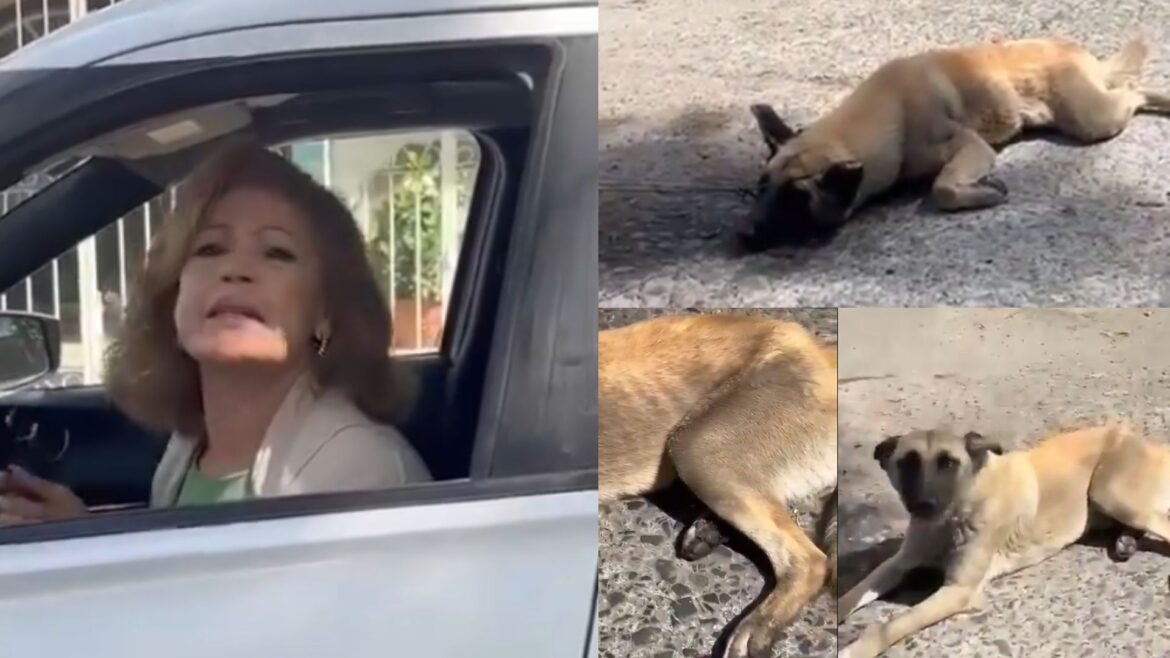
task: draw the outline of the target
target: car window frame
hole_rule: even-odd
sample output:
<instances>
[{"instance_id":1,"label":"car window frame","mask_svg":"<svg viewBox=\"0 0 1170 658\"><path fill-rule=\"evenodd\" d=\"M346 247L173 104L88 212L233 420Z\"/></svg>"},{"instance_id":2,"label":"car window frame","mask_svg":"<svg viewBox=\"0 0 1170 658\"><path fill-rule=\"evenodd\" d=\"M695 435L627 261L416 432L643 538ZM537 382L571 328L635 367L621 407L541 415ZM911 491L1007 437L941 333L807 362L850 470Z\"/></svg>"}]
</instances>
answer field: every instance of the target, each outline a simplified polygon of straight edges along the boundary
<instances>
[{"instance_id":1,"label":"car window frame","mask_svg":"<svg viewBox=\"0 0 1170 658\"><path fill-rule=\"evenodd\" d=\"M0 546L37 543L173 529L223 527L239 524L373 510L426 506L595 491L598 485L598 471L586 469L542 474L489 479L463 479L420 484L381 490L297 495L218 503L214 505L158 509L142 508L101 512L73 519L12 526L0 527Z\"/></svg>"},{"instance_id":2,"label":"car window frame","mask_svg":"<svg viewBox=\"0 0 1170 658\"><path fill-rule=\"evenodd\" d=\"M533 222L521 223L517 237L520 248L509 250L506 289L524 289L527 294L506 296L501 303L501 324L494 336L487 380L495 384L484 403L471 468L471 477L507 477L542 472L551 467L569 470L598 468L597 332L599 271L597 257L599 200L596 193L599 176L597 137L596 107L599 75L598 59L587 55L598 52L598 37L594 36L565 38L564 70L551 94L557 95L556 105L544 121L554 124L531 175L542 177L540 184L531 186L517 213L545 218L544 225ZM594 255L579 264L583 268L566 276L563 269L565 249L576 237L586 242L582 252ZM551 310L557 314L550 318L555 329L542 341L531 341L539 321ZM579 433L557 432L554 428L570 419L580 420L583 429ZM525 377L512 366L517 361L529 364L529 370L547 373L545 377ZM531 398L545 392L546 408L532 409ZM586 304L561 304L564 294L591 301ZM548 226L559 219L574 222L558 232ZM583 354L566 354L566 344L584 346ZM565 204L566 198L578 204Z\"/></svg>"},{"instance_id":3,"label":"car window frame","mask_svg":"<svg viewBox=\"0 0 1170 658\"><path fill-rule=\"evenodd\" d=\"M324 514L359 509L364 506L405 505L451 502L479 495L492 496L528 495L597 489L596 467L583 469L560 469L532 476L473 478L431 483L419 488L405 488L374 492L320 494L312 497L299 496L247 502L199 510L161 509L99 515L104 517L24 527L0 529L0 545L15 542L38 541L171 527L185 519L198 526L222 525L266 518L273 514L298 515ZM521 194L540 196L539 192L526 186L541 184L526 180L535 175L531 172L534 154L547 148L551 118L557 108L554 99L556 85L534 85L533 97L540 99L535 120L529 131L527 142L526 169L515 189ZM549 76L559 76L558 39L552 37L538 40L523 40L524 45L539 45L552 48ZM519 201L517 209L506 225L497 228L511 234L521 212L533 213L530 202ZM495 267L500 277L515 266L510 247ZM445 332L444 341L455 340L453 332ZM500 44L474 44L483 47L494 47ZM476 295L468 292L466 296L475 301ZM477 433L482 429L482 423L476 423ZM462 273L457 276L457 281L466 278ZM472 246L464 242L464 251Z\"/></svg>"}]
</instances>

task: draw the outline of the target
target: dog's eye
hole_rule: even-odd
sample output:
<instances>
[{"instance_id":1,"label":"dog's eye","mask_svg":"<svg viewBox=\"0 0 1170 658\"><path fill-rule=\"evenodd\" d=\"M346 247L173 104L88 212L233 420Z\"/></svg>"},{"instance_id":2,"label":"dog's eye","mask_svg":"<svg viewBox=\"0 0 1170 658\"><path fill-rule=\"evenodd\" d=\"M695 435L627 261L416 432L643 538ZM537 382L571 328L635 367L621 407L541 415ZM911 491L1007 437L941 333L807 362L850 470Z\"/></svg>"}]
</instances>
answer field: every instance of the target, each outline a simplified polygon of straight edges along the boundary
<instances>
[{"instance_id":1,"label":"dog's eye","mask_svg":"<svg viewBox=\"0 0 1170 658\"><path fill-rule=\"evenodd\" d=\"M756 185L758 190L763 190L767 185L769 181L769 178L767 174L762 174L758 180Z\"/></svg>"},{"instance_id":2,"label":"dog's eye","mask_svg":"<svg viewBox=\"0 0 1170 658\"><path fill-rule=\"evenodd\" d=\"M945 471L957 466L958 462L954 457L946 454L942 454L937 457L937 468L940 470Z\"/></svg>"},{"instance_id":3,"label":"dog's eye","mask_svg":"<svg viewBox=\"0 0 1170 658\"><path fill-rule=\"evenodd\" d=\"M917 452L908 452L898 460L898 464L899 470L908 473L914 473L920 471L922 466L922 459Z\"/></svg>"}]
</instances>

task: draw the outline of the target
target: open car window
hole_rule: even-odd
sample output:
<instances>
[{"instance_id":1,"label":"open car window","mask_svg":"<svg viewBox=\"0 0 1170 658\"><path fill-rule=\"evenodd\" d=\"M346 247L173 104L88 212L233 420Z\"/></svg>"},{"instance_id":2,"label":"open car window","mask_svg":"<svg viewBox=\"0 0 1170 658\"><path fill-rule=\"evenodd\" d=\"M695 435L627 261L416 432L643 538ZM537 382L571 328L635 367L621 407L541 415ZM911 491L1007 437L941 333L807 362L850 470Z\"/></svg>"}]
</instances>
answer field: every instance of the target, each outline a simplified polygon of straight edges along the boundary
<instances>
[{"instance_id":1,"label":"open car window","mask_svg":"<svg viewBox=\"0 0 1170 658\"><path fill-rule=\"evenodd\" d=\"M518 451L514 474L567 473L596 463L595 422L581 425L596 407L571 391L597 388L586 383L548 386L561 364L540 365L539 359L562 359L575 370L594 343L557 343L513 326L543 317L523 310L538 298L551 310L561 309L559 287L581 279L559 273L566 260L538 247L563 232L559 241L589 250L583 235L596 233L588 163L575 164L564 151L581 152L590 135L569 130L595 114L595 101L573 102L572 119L554 124L555 98L565 93L548 76L558 73L565 46L550 39L516 43L407 53L358 51L300 59L169 64L119 69L115 75L150 80L145 86L120 82L123 98L101 99L79 115L68 144L58 133L12 134L17 145L0 164L11 181L15 154L24 152L22 180L30 162L57 163L76 156L78 163L32 189L0 219L0 244L11 245L13 258L0 261L3 302L8 309L31 309L61 318L64 343L61 374L48 393L69 393L72 383L100 383L102 343L116 332L127 292L171 202L171 187L221 139L243 131L284 155L336 192L353 211L367 242L367 253L394 309L395 350L419 376L421 393L414 413L400 428L421 454L437 480L492 478L493 454L521 437L533 445ZM48 467L48 475L83 481L108 505L142 500L150 478L149 462L127 438L120 447L138 470L135 481L115 488L113 466L94 472L87 465L112 461L95 439L86 449L84 436L74 432L69 457ZM70 422L92 423L78 408L104 414L97 399L78 394L15 398L19 425L66 408ZM525 421L498 409L513 404L506 378L531 378ZM574 407L570 427L526 429L561 418L543 396L563 394ZM584 95L595 94L595 38L573 42L578 64L594 71ZM537 254L546 272L544 290L529 281ZM580 486L580 473L569 480L539 480L541 487ZM559 181L558 196L545 198L545 181ZM105 436L123 440L122 427L104 426ZM561 433L588 444L568 450ZM510 313L505 334L496 332L502 312ZM215 517L235 518L242 510L214 510ZM376 74L386 70L409 72L402 80ZM562 325L541 319L542 331L559 331ZM510 422L508 441L493 436ZM0 115L17 108L0 99ZM558 357L562 345L573 349L573 357ZM504 275L518 280L505 294ZM199 129L213 134L204 144L197 138ZM168 150L159 144L170 139L180 145ZM544 160L560 150L555 166ZM552 234L541 225L557 222Z\"/></svg>"},{"instance_id":2,"label":"open car window","mask_svg":"<svg viewBox=\"0 0 1170 658\"><path fill-rule=\"evenodd\" d=\"M332 191L350 208L365 239L367 255L391 307L394 332L392 352L402 355L431 355L439 350L482 153L475 134L464 128L438 128L427 130L390 131L306 139L272 146ZM0 310L30 311L54 316L61 322L62 342L61 365L58 371L32 385L42 387L100 384L102 352L119 327L132 285L142 266L149 244L174 202L173 184L158 194L0 293ZM0 210L15 212L64 176L93 167L93 163L73 158L30 176L0 193ZM111 171L93 183L97 186L118 184L118 175Z\"/></svg>"}]
</instances>

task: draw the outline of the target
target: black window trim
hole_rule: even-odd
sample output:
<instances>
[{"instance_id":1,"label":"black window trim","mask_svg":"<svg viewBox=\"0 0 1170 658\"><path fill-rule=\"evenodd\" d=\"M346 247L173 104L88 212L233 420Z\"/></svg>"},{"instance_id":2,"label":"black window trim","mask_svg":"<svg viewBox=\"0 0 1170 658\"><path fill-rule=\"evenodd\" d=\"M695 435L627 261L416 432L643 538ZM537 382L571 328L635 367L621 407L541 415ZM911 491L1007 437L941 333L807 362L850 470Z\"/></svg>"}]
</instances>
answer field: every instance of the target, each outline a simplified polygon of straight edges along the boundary
<instances>
[{"instance_id":1,"label":"black window trim","mask_svg":"<svg viewBox=\"0 0 1170 658\"><path fill-rule=\"evenodd\" d=\"M572 272L566 279L562 261L550 262L536 248L509 250L508 284L525 286L526 294L507 297L501 305L503 326L498 327L493 342L489 379L496 387L482 412L471 469L472 477L504 477L542 471L557 463L561 469L597 468L596 328L597 324L597 258L586 259L586 272ZM596 107L598 65L596 60L597 36L566 38L557 59L558 75L548 80L548 114L541 119L542 138L534 174L542 177L540 186L527 186L517 214L542 216L546 221L521 223L514 237L516 244L558 248L574 235L573 228L549 220L571 218L578 220L584 238L591 241L596 255L597 226L596 165L589 175L567 175L565 168L545 168L544 164L579 156L580 150L597 143L596 122L588 129ZM573 395L546 400L553 407L533 411L525 393L553 389L553 380L511 376L515 360L532 360L551 375L564 374L571 364L556 359L577 356L570 350L543 350L531 340L533 307L540 307L536 300L557 308L556 322L573 322L568 332L556 335L556 343L571 343L572 332L588 326L587 355L575 364L587 370L593 386L586 378ZM576 281L588 304L562 304L547 283L558 278ZM550 422L589 415L591 431L567 432L552 431L561 441L549 437ZM566 198L578 199L583 206L558 213L557 206ZM579 309L589 316L587 323L574 322L574 314L559 309ZM549 130L559 117L559 132ZM591 156L596 163L597 150L590 150ZM522 419L519 410L530 410ZM522 254L532 254L524 261Z\"/></svg>"},{"instance_id":2,"label":"black window trim","mask_svg":"<svg viewBox=\"0 0 1170 658\"><path fill-rule=\"evenodd\" d=\"M560 46L557 36L532 38L487 39L471 41L308 50L241 58L209 58L205 60L166 62L94 69L60 70L53 76L15 92L24 105L14 105L13 101L0 96L0 186L7 187L20 181L26 174L51 163L53 158L86 140L144 120L193 107L236 98L289 92L284 85L307 85L302 72L289 70L339 59L360 60L367 66L334 66L329 77L317 76L310 87L301 87L299 94L387 82L371 74L368 60L425 55L429 58L414 77L400 74L398 79L424 79L432 69L450 66L466 73L490 70L476 52L495 51L491 60L510 66L527 59L531 51L553 51ZM103 112L124 102L122 95L140 93L143 87L171 84L167 94L155 94L137 104L145 106L128 122L121 118L109 119ZM238 71L272 66L263 83L274 85L268 91L257 91L255 75L248 90L239 87ZM52 115L29 111L50 98L57 98L71 90L75 93L65 95L65 106ZM78 88L79 81L69 77L83 75L104 78L101 95ZM177 80L212 78L218 91L208 92L209 85L175 85ZM542 95L541 80L534 80L533 96ZM14 159L24 163L16 173L10 163ZM79 132L74 125L88 126Z\"/></svg>"}]
</instances>

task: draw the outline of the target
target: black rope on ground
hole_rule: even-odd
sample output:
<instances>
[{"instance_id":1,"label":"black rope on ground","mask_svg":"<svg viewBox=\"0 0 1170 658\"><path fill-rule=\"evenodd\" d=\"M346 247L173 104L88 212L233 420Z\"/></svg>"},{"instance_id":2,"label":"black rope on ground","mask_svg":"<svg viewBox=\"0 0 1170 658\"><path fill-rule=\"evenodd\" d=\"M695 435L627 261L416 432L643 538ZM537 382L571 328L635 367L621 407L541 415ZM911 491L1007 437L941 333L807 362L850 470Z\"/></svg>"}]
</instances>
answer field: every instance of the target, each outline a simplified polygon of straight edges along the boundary
<instances>
[{"instance_id":1,"label":"black rope on ground","mask_svg":"<svg viewBox=\"0 0 1170 658\"><path fill-rule=\"evenodd\" d=\"M602 181L599 185L599 191L611 191L645 193L680 193L703 194L707 193L726 194L734 194L744 202L754 201L759 198L760 192L751 186L708 186L683 183L656 183L636 184Z\"/></svg>"},{"instance_id":2,"label":"black rope on ground","mask_svg":"<svg viewBox=\"0 0 1170 658\"><path fill-rule=\"evenodd\" d=\"M747 186L743 186L736 189L736 191L742 202L747 203L754 202L758 200L760 196L760 192L752 187Z\"/></svg>"}]
</instances>

